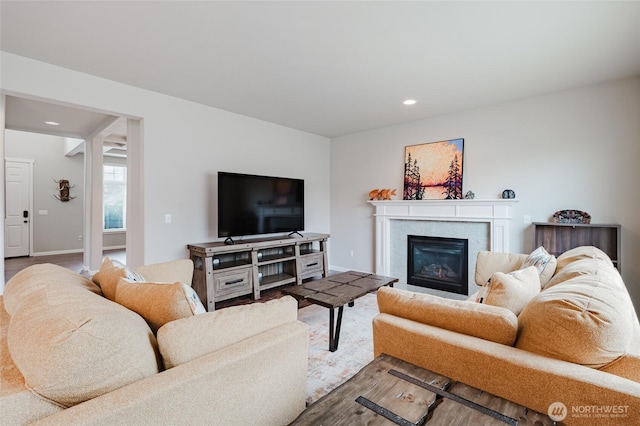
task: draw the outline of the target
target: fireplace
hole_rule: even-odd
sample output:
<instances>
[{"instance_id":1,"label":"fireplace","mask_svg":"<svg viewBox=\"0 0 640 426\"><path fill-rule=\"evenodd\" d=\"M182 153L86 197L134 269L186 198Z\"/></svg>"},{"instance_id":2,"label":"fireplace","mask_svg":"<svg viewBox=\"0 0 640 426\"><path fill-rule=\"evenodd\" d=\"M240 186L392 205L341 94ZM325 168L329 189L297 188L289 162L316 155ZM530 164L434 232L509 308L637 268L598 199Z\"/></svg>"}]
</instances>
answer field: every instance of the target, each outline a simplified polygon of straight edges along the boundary
<instances>
[{"instance_id":1,"label":"fireplace","mask_svg":"<svg viewBox=\"0 0 640 426\"><path fill-rule=\"evenodd\" d=\"M468 291L468 239L450 238L412 235L408 235L407 252L407 283L412 285L466 295Z\"/></svg>"}]
</instances>

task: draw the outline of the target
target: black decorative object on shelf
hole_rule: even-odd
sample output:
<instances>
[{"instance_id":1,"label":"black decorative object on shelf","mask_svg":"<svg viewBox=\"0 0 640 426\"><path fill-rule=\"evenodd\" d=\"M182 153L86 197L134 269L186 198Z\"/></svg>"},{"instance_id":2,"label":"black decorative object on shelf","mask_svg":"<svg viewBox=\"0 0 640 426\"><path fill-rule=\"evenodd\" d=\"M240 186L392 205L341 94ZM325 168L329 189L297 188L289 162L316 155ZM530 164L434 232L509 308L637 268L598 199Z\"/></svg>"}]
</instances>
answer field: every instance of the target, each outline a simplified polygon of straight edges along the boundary
<instances>
[{"instance_id":1,"label":"black decorative object on shelf","mask_svg":"<svg viewBox=\"0 0 640 426\"><path fill-rule=\"evenodd\" d=\"M509 189L505 189L502 193L502 198L505 199L515 199L515 193L513 190Z\"/></svg>"}]
</instances>

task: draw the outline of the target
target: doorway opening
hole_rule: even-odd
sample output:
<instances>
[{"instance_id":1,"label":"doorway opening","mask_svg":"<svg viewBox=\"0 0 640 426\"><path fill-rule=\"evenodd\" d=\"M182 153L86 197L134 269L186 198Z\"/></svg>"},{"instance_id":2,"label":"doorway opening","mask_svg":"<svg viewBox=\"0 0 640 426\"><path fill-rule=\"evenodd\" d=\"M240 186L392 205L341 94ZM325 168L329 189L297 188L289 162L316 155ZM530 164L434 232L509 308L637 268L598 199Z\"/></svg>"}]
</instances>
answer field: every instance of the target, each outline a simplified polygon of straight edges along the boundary
<instances>
[{"instance_id":1,"label":"doorway opening","mask_svg":"<svg viewBox=\"0 0 640 426\"><path fill-rule=\"evenodd\" d=\"M34 190L27 198L31 201L28 208L14 208L16 219L27 219L30 232L26 256L39 257L46 261L45 256L61 254L82 253L83 270L95 272L100 266L103 256L103 250L119 250L119 257L124 251L128 265L142 264L144 257L144 248L142 243L131 245L130 240L143 241L143 197L141 185L142 143L142 119L125 117L75 106L62 105L53 101L6 95L1 95L2 108L0 114L4 120L4 131L0 137L4 157L12 158L11 138L15 132L30 133L37 136L49 135L65 140L65 152L60 154L68 161L73 158L80 162L82 171L80 176L71 181L71 200L66 202L54 198L56 180L64 178L69 169L63 165L48 170L37 160L33 166L33 181L39 178L48 180L39 186L47 188L43 191ZM103 232L103 166L108 163L123 166L127 171L126 185L128 209L125 222L129 225L109 234ZM73 231L56 223L54 209L63 206L69 211L71 205L80 212ZM6 239L12 247L19 235L18 228L7 220L2 227ZM26 255L9 249L3 246L2 266L6 271L4 258ZM56 247L39 243L42 238L54 241L62 240L62 236L70 240ZM44 117L58 117L59 125L52 130L44 124ZM3 180L6 185L14 178L3 167ZM14 192L14 188L9 185L2 202ZM38 174L44 170L47 176L43 178ZM118 232L122 238L118 243Z\"/></svg>"}]
</instances>

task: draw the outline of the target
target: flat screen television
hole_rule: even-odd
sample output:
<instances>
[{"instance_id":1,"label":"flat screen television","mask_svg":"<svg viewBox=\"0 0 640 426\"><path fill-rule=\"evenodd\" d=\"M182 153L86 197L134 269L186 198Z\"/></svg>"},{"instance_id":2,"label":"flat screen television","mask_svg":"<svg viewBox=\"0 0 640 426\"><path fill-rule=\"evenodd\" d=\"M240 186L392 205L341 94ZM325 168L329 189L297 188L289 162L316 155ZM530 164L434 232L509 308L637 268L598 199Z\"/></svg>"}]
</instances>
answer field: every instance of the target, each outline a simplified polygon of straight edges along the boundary
<instances>
[{"instance_id":1,"label":"flat screen television","mask_svg":"<svg viewBox=\"0 0 640 426\"><path fill-rule=\"evenodd\" d=\"M264 234L294 232L304 231L304 180L280 177L263 176L223 172L218 172L218 237L226 237L230 243L234 242L228 237L235 237Z\"/></svg>"}]
</instances>

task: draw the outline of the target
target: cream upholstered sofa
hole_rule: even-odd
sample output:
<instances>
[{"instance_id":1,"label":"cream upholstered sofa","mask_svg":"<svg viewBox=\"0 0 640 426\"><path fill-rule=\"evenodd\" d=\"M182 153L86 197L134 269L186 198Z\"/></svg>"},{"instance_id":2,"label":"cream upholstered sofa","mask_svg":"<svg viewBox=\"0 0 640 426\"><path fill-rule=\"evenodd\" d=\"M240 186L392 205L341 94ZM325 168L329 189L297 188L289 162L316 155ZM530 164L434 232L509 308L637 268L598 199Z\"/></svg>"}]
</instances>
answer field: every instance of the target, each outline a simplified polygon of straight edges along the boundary
<instances>
[{"instance_id":1,"label":"cream upholstered sofa","mask_svg":"<svg viewBox=\"0 0 640 426\"><path fill-rule=\"evenodd\" d=\"M99 285L67 269L50 264L36 265L22 270L7 283L1 305L1 358L0 423L7 425L38 424L81 425L202 424L212 425L289 424L305 407L309 331L307 326L297 320L297 302L290 297L194 315L183 284L192 282L193 263L189 260L180 260L130 270L114 264L104 265L94 279ZM145 282L132 283L129 279L145 278ZM121 304L108 299L107 294Z\"/></svg>"},{"instance_id":2,"label":"cream upholstered sofa","mask_svg":"<svg viewBox=\"0 0 640 426\"><path fill-rule=\"evenodd\" d=\"M551 259L532 275L529 268L520 269L528 255L483 252L478 255L475 274L476 283L484 287L491 277L489 288L481 288L481 293L466 300L452 300L385 287L378 291L379 314L373 321L374 352L376 356L385 353L543 413L549 413L549 406L559 407L554 414L566 424L584 424L637 425L640 421L640 324L621 276L605 253L593 247L578 247Z\"/></svg>"}]
</instances>

